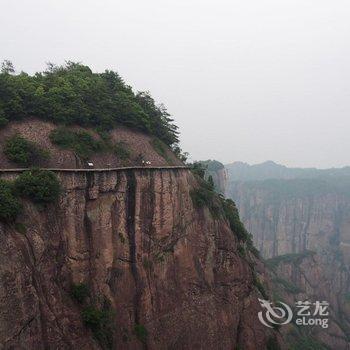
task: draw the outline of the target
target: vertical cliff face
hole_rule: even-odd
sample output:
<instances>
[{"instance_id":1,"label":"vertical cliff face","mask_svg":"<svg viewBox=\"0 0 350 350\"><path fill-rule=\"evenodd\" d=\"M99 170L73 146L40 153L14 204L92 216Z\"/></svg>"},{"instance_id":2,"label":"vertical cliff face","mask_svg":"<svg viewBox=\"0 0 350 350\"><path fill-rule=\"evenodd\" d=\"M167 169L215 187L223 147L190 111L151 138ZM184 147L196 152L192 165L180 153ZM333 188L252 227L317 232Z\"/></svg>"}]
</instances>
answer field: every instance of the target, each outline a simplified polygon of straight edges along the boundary
<instances>
[{"instance_id":1,"label":"vertical cliff face","mask_svg":"<svg viewBox=\"0 0 350 350\"><path fill-rule=\"evenodd\" d=\"M265 258L270 258L280 255L292 253L298 253L308 250L322 252L336 249L342 251L345 259L350 241L350 198L345 194L334 192L330 192L309 195L303 193L299 194L285 195L278 194L274 189L269 189L238 182L230 188L230 196L235 199L240 211L241 217L249 231L253 233L255 244Z\"/></svg>"},{"instance_id":2,"label":"vertical cliff face","mask_svg":"<svg viewBox=\"0 0 350 350\"><path fill-rule=\"evenodd\" d=\"M257 321L258 295L255 290L251 265L237 253L237 240L225 221L213 218L207 208L194 209L189 192L198 184L187 169L169 170L144 169L85 173L71 172L59 174L63 189L59 204L41 209L28 202L24 203L24 212L18 220L22 225L0 225L0 298L0 343L4 349L57 349L98 349L105 347L124 349L215 349L264 349L266 344L266 329ZM111 324L107 326L108 341L103 344L84 324L81 315L87 303L97 308L110 311ZM82 283L90 288L90 297L81 305L71 297L72 286Z\"/></svg>"},{"instance_id":3,"label":"vertical cliff face","mask_svg":"<svg viewBox=\"0 0 350 350\"><path fill-rule=\"evenodd\" d=\"M321 329L315 328L309 331L312 335L333 349L349 349L350 324L349 299L350 283L349 256L350 224L350 199L345 188L341 191L335 187L317 180L273 180L260 182L232 182L230 188L230 196L236 201L242 220L247 228L252 234L256 246L272 268L272 277L277 298L282 298L292 305L299 300L324 300L330 302L330 329Z\"/></svg>"}]
</instances>

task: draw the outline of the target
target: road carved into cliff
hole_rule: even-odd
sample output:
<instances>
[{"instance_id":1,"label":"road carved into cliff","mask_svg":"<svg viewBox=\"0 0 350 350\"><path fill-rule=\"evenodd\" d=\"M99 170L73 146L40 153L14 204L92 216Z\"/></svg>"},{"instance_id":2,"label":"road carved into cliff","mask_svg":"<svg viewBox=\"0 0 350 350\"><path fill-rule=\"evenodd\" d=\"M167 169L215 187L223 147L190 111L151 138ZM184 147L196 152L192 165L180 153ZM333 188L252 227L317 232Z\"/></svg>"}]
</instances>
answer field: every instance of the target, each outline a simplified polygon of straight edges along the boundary
<instances>
[{"instance_id":1,"label":"road carved into cliff","mask_svg":"<svg viewBox=\"0 0 350 350\"><path fill-rule=\"evenodd\" d=\"M131 166L127 167L104 168L81 168L73 169L75 168L70 169L62 168L42 168L43 170L47 170L55 172L102 172L115 171L138 170L162 170L185 169L190 169L190 166ZM32 169L29 168L18 168L8 169L0 168L0 173L11 173L22 172L27 171Z\"/></svg>"}]
</instances>

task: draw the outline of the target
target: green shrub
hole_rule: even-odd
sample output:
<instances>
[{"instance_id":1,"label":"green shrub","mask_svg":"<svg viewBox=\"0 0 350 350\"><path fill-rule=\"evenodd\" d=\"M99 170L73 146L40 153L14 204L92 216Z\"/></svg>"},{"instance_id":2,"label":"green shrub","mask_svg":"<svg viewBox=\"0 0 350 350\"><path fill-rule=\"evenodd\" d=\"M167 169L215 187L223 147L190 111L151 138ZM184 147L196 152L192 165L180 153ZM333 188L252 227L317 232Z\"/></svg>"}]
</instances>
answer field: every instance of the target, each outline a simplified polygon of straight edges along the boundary
<instances>
[{"instance_id":1,"label":"green shrub","mask_svg":"<svg viewBox=\"0 0 350 350\"><path fill-rule=\"evenodd\" d=\"M193 203L195 207L200 208L201 208L205 206L213 199L214 193L202 187L198 187L200 188L193 189L190 191L190 195Z\"/></svg>"},{"instance_id":2,"label":"green shrub","mask_svg":"<svg viewBox=\"0 0 350 350\"><path fill-rule=\"evenodd\" d=\"M58 200L60 192L60 185L56 175L52 171L34 169L27 171L23 172L15 181L15 188L18 194L22 196L30 199L34 202L40 204L45 204L52 203Z\"/></svg>"},{"instance_id":3,"label":"green shrub","mask_svg":"<svg viewBox=\"0 0 350 350\"><path fill-rule=\"evenodd\" d=\"M21 210L21 206L19 202L14 193L13 186L10 182L0 179L0 220L6 222L14 221L17 216Z\"/></svg>"},{"instance_id":4,"label":"green shrub","mask_svg":"<svg viewBox=\"0 0 350 350\"><path fill-rule=\"evenodd\" d=\"M4 127L8 124L8 119L7 119L4 117L0 115L0 129Z\"/></svg>"},{"instance_id":5,"label":"green shrub","mask_svg":"<svg viewBox=\"0 0 350 350\"><path fill-rule=\"evenodd\" d=\"M191 164L191 170L195 176L200 177L198 178L204 179L206 169L202 162L193 162L195 163Z\"/></svg>"},{"instance_id":6,"label":"green shrub","mask_svg":"<svg viewBox=\"0 0 350 350\"><path fill-rule=\"evenodd\" d=\"M245 257L246 255L246 254L245 250L243 246L239 245L237 249L239 254L241 257Z\"/></svg>"},{"instance_id":7,"label":"green shrub","mask_svg":"<svg viewBox=\"0 0 350 350\"><path fill-rule=\"evenodd\" d=\"M63 127L61 127L52 131L50 135L50 140L55 144L60 147L64 149L69 149L74 151L77 155L86 160L94 154L105 150L105 144L99 140L95 140L92 135L85 131L73 131Z\"/></svg>"},{"instance_id":8,"label":"green shrub","mask_svg":"<svg viewBox=\"0 0 350 350\"><path fill-rule=\"evenodd\" d=\"M49 158L49 154L48 151L42 149L37 145L33 142L27 140L19 135L15 135L5 141L4 152L8 159L13 162L21 166L25 166L26 167L39 165Z\"/></svg>"},{"instance_id":9,"label":"green shrub","mask_svg":"<svg viewBox=\"0 0 350 350\"><path fill-rule=\"evenodd\" d=\"M15 226L15 230L20 233L23 234L25 234L27 232L27 228L25 224L21 223L16 223Z\"/></svg>"},{"instance_id":10,"label":"green shrub","mask_svg":"<svg viewBox=\"0 0 350 350\"><path fill-rule=\"evenodd\" d=\"M139 341L143 342L141 343L146 343L148 334L148 332L144 325L138 324L136 324L134 328L134 330L135 334Z\"/></svg>"},{"instance_id":11,"label":"green shrub","mask_svg":"<svg viewBox=\"0 0 350 350\"><path fill-rule=\"evenodd\" d=\"M171 148L176 157L182 161L182 162L186 162L188 158L189 154L188 152L183 152L181 148L177 144Z\"/></svg>"},{"instance_id":12,"label":"green shrub","mask_svg":"<svg viewBox=\"0 0 350 350\"><path fill-rule=\"evenodd\" d=\"M84 324L91 330L96 340L105 348L112 349L113 347L113 326L112 315L110 311L106 309L98 309L93 306L89 306L84 308L82 312L82 316Z\"/></svg>"},{"instance_id":13,"label":"green shrub","mask_svg":"<svg viewBox=\"0 0 350 350\"><path fill-rule=\"evenodd\" d=\"M82 283L75 285L75 283L72 287L71 292L72 297L79 303L82 304L90 294L90 293L89 289L87 285L83 283Z\"/></svg>"},{"instance_id":14,"label":"green shrub","mask_svg":"<svg viewBox=\"0 0 350 350\"><path fill-rule=\"evenodd\" d=\"M129 159L131 155L130 150L129 150L124 142L119 142L114 145L114 152L117 157L121 160L127 160Z\"/></svg>"},{"instance_id":15,"label":"green shrub","mask_svg":"<svg viewBox=\"0 0 350 350\"><path fill-rule=\"evenodd\" d=\"M82 314L83 320L87 327L94 329L100 328L102 324L105 317L105 313L103 311L96 308L92 306L87 306L82 312Z\"/></svg>"}]
</instances>

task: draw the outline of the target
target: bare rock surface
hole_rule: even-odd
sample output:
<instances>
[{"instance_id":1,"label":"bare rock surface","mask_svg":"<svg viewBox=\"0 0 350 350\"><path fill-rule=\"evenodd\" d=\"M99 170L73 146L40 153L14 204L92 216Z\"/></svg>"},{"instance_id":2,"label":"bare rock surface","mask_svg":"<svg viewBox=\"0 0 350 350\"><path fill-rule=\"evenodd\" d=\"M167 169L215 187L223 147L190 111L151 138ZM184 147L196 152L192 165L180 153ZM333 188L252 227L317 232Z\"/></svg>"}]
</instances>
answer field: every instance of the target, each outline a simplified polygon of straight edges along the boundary
<instances>
[{"instance_id":1,"label":"bare rock surface","mask_svg":"<svg viewBox=\"0 0 350 350\"><path fill-rule=\"evenodd\" d=\"M113 349L236 349L253 350L266 348L267 330L257 321L258 295L254 287L252 268L237 252L237 240L225 221L213 218L207 208L194 209L189 192L196 182L189 170L145 170L114 171L95 173L68 173L59 175L64 190L59 203L43 210L28 202L24 203L24 212L18 220L26 226L25 232L18 232L15 225L0 224L0 349L102 349L101 345L83 323L81 315L82 307L71 296L71 285L83 283L89 286L94 301L98 307L107 302L114 314L112 329L113 333ZM141 325L149 333L141 342L135 334L135 325Z\"/></svg>"}]
</instances>

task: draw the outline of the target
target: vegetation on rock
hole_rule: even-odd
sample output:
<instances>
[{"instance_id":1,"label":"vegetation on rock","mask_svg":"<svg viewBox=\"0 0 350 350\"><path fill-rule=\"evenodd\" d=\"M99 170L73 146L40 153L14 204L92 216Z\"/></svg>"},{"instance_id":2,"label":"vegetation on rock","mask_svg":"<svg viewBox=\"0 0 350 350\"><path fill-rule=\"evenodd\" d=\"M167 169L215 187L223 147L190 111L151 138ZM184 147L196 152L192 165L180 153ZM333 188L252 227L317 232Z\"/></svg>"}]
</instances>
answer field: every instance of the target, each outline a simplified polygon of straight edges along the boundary
<instances>
[{"instance_id":1,"label":"vegetation on rock","mask_svg":"<svg viewBox=\"0 0 350 350\"><path fill-rule=\"evenodd\" d=\"M257 256L259 252L254 248L250 232L248 233L240 219L237 207L231 199L227 199L215 192L212 178L204 179L205 173L205 165L202 163L195 163L190 167L196 177L200 187L195 188L190 191L190 196L195 207L200 207L207 206L214 217L219 217L220 215L227 220L231 229L240 241L247 244L248 248Z\"/></svg>"},{"instance_id":2,"label":"vegetation on rock","mask_svg":"<svg viewBox=\"0 0 350 350\"><path fill-rule=\"evenodd\" d=\"M21 210L21 206L19 201L14 192L13 184L7 181L0 179L0 221L7 222L14 221L17 216Z\"/></svg>"},{"instance_id":3,"label":"vegetation on rock","mask_svg":"<svg viewBox=\"0 0 350 350\"><path fill-rule=\"evenodd\" d=\"M155 136L169 146L175 146L178 142L178 131L164 106L158 106L149 94L144 92L134 93L130 86L126 85L121 77L116 72L107 70L102 73L93 73L89 67L78 63L68 62L63 66L49 64L47 70L43 72L39 72L32 76L23 72L15 75L13 65L9 62L5 62L0 73L0 117L10 121L31 117L35 117L61 124L75 124L107 130L120 125L138 129Z\"/></svg>"},{"instance_id":4,"label":"vegetation on rock","mask_svg":"<svg viewBox=\"0 0 350 350\"><path fill-rule=\"evenodd\" d=\"M101 141L95 139L92 135L85 131L80 130L78 131L73 131L68 129L64 127L60 127L52 131L50 135L50 139L53 143L62 148L72 150L79 156L83 159L88 159L92 155L99 152L103 151L107 146Z\"/></svg>"},{"instance_id":5,"label":"vegetation on rock","mask_svg":"<svg viewBox=\"0 0 350 350\"><path fill-rule=\"evenodd\" d=\"M17 193L21 196L31 199L34 203L41 204L46 204L55 202L58 198L60 193L60 185L56 175L53 172L45 170L33 169L28 171L23 172L15 181L15 188Z\"/></svg>"},{"instance_id":6,"label":"vegetation on rock","mask_svg":"<svg viewBox=\"0 0 350 350\"><path fill-rule=\"evenodd\" d=\"M195 207L200 208L204 206L209 206L213 199L214 195L214 193L206 188L202 187L201 187L190 190L190 195L193 203Z\"/></svg>"},{"instance_id":7,"label":"vegetation on rock","mask_svg":"<svg viewBox=\"0 0 350 350\"><path fill-rule=\"evenodd\" d=\"M27 140L19 135L15 135L6 140L4 148L4 153L9 160L21 166L27 167L32 166L37 166L41 164L49 158L49 154L48 151L41 149L38 145L33 142Z\"/></svg>"},{"instance_id":8,"label":"vegetation on rock","mask_svg":"<svg viewBox=\"0 0 350 350\"><path fill-rule=\"evenodd\" d=\"M260 292L264 299L269 299L269 298L267 294L264 286L254 271L253 276L253 282L258 291Z\"/></svg>"},{"instance_id":9,"label":"vegetation on rock","mask_svg":"<svg viewBox=\"0 0 350 350\"><path fill-rule=\"evenodd\" d=\"M19 199L21 197L25 197L33 201L34 203L43 205L54 202L58 199L60 192L60 185L56 176L53 172L44 170L33 169L33 170L23 172L14 182L7 181L0 179L0 221L5 222L13 222L20 213L22 209L22 206ZM21 233L25 233L26 229L25 225L20 223L15 223L15 229Z\"/></svg>"},{"instance_id":10,"label":"vegetation on rock","mask_svg":"<svg viewBox=\"0 0 350 350\"><path fill-rule=\"evenodd\" d=\"M83 309L82 314L82 318L84 323L92 332L95 338L100 344L103 348L108 349L112 349L113 345L113 327L112 314L110 310L106 307L100 309L93 306L88 306Z\"/></svg>"},{"instance_id":11,"label":"vegetation on rock","mask_svg":"<svg viewBox=\"0 0 350 350\"><path fill-rule=\"evenodd\" d=\"M24 223L18 222L16 222L14 226L15 230L18 232L22 234L25 234L27 231L27 227Z\"/></svg>"},{"instance_id":12,"label":"vegetation on rock","mask_svg":"<svg viewBox=\"0 0 350 350\"><path fill-rule=\"evenodd\" d=\"M245 242L251 240L251 235L248 233L240 219L239 215L238 210L234 202L230 199L222 199L222 205L225 216L229 223L231 230L236 233L238 239Z\"/></svg>"},{"instance_id":13,"label":"vegetation on rock","mask_svg":"<svg viewBox=\"0 0 350 350\"><path fill-rule=\"evenodd\" d=\"M139 340L143 343L145 343L147 339L148 334L147 330L144 326L140 324L136 324L134 328L134 330L135 334L138 339Z\"/></svg>"},{"instance_id":14,"label":"vegetation on rock","mask_svg":"<svg viewBox=\"0 0 350 350\"><path fill-rule=\"evenodd\" d=\"M312 256L316 254L315 252L308 250L305 251L300 253L294 253L276 256L276 257L269 259L266 260L267 265L272 269L275 269L281 263L291 263L297 266L299 266L302 261L304 258Z\"/></svg>"},{"instance_id":15,"label":"vegetation on rock","mask_svg":"<svg viewBox=\"0 0 350 350\"><path fill-rule=\"evenodd\" d=\"M88 286L84 283L80 283L78 284L74 284L72 285L71 294L74 299L80 304L84 303L84 302L89 295L90 295L90 291Z\"/></svg>"},{"instance_id":16,"label":"vegetation on rock","mask_svg":"<svg viewBox=\"0 0 350 350\"><path fill-rule=\"evenodd\" d=\"M4 116L0 115L0 129L4 127L8 124L8 121Z\"/></svg>"}]
</instances>

